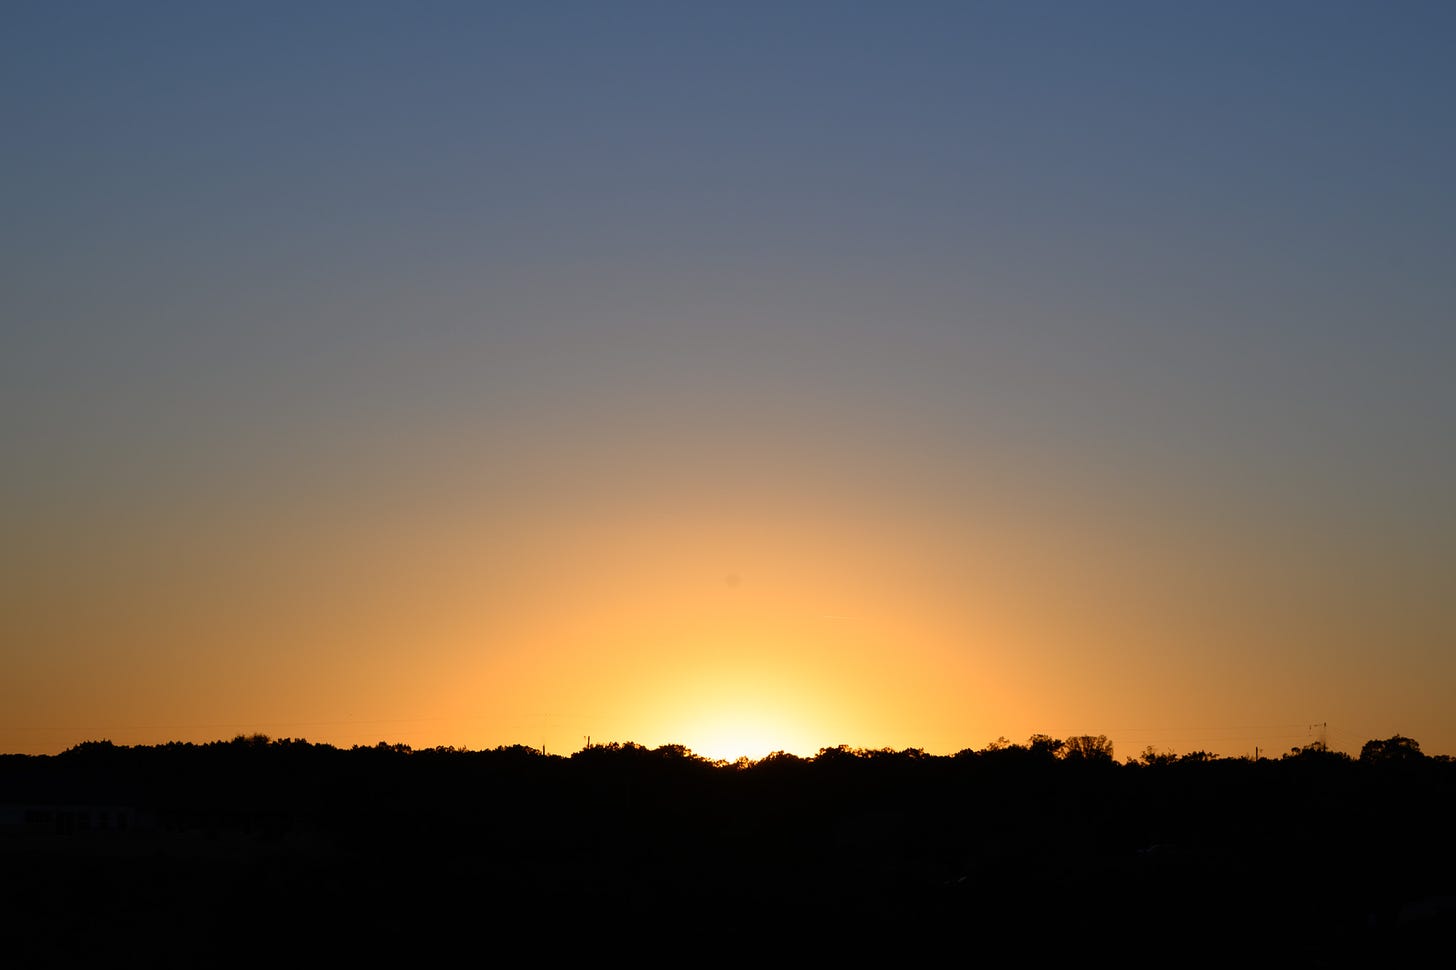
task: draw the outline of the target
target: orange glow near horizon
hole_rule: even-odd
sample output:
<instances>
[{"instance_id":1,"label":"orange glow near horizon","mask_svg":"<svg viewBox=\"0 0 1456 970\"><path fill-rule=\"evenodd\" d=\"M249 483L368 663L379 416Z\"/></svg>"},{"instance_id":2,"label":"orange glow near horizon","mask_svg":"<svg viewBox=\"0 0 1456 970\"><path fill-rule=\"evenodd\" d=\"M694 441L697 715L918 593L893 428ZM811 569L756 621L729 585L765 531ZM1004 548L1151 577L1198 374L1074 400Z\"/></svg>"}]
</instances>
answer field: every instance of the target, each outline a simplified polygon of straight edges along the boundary
<instances>
[{"instance_id":1,"label":"orange glow near horizon","mask_svg":"<svg viewBox=\"0 0 1456 970\"><path fill-rule=\"evenodd\" d=\"M751 416L723 423L690 393L701 423L650 422L635 399L593 418L596 436L570 426L496 452L459 427L457 442L439 427L392 442L346 437L321 459L298 442L267 475L239 461L110 493L85 515L49 494L16 526L4 639L25 646L0 689L0 749L53 752L90 738L150 744L258 732L346 745L398 740L418 747L524 744L566 754L594 740L684 745L709 758L812 753L839 744L950 753L1004 736L1107 734L1124 758L1148 745L1236 754L1287 749L1315 719L1339 726L1333 742L1347 750L1372 737L1406 733L1437 751L1456 746L1440 685L1449 682L1453 658L1431 647L1452 623L1437 535L1349 526L1316 505L1271 506L1193 476L1155 492L1138 492L1127 468L1100 454L1066 477L1024 458L1024 442L962 441L956 460L914 460L901 439L870 427L818 427L801 415L782 420L770 401L741 404ZM1402 669L1398 695L1388 662L1368 644L1395 638L1408 667L1428 654L1424 676Z\"/></svg>"},{"instance_id":2,"label":"orange glow near horizon","mask_svg":"<svg viewBox=\"0 0 1456 970\"><path fill-rule=\"evenodd\" d=\"M1134 519L1110 496L1094 496L1102 517L977 500L952 511L912 495L867 496L804 472L805 492L738 500L732 516L716 515L709 488L650 490L606 504L555 499L518 504L511 525L497 524L465 497L400 516L330 506L316 517L249 499L250 513L221 520L169 509L114 520L82 540L55 541L12 586L7 637L36 647L12 667L3 748L53 752L90 738L150 744L257 732L346 745L379 741L483 747L521 743L564 755L593 740L684 745L706 758L730 760L783 750L805 756L837 744L952 752L1003 736L1108 734L1123 758L1147 745L1237 753L1288 749L1290 707L1337 712L1320 718L1339 726L1341 710L1320 697L1345 696L1347 749L1390 729L1360 725L1347 688L1370 670L1357 647L1377 630L1329 611L1378 576L1334 572L1290 542L1281 557L1257 558L1258 543L1185 520L1177 532L1141 509ZM1321 665L1278 665L1264 660L1293 643L1321 644ZM1439 706L1436 693L1405 696L1414 709ZM66 681L55 681L57 657L66 659ZM1443 742L1405 729L1437 752Z\"/></svg>"}]
</instances>

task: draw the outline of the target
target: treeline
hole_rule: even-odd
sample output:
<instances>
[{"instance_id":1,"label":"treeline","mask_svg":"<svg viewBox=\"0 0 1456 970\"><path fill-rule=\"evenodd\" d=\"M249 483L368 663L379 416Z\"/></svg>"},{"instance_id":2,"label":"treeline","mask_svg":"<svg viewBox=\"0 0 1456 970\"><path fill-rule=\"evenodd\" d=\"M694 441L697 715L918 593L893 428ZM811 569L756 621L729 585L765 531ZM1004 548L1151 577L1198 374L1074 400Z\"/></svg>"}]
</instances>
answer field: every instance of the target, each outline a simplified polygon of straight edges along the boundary
<instances>
[{"instance_id":1,"label":"treeline","mask_svg":"<svg viewBox=\"0 0 1456 970\"><path fill-rule=\"evenodd\" d=\"M1119 762L1103 736L1034 737L941 756L917 750L827 748L808 758L780 752L755 761L715 762L678 745L598 744L561 757L521 745L478 751L384 743L349 748L255 735L217 743L129 747L89 741L54 756L0 756L0 850L9 875L0 904L37 948L49 929L98 920L108 938L148 934L160 912L190 946L184 964L223 962L235 950L207 951L219 938L255 957L237 918L266 906L265 940L379 914L367 937L328 952L417 954L420 926L450 940L465 927L547 931L557 921L614 932L641 925L840 925L857 934L913 926L916 940L1014 939L1042 954L1049 946L1183 964L1237 959L1303 965L1409 956L1456 929L1456 765L1403 737L1370 741L1356 758L1313 745L1259 760L1146 751ZM104 953L65 933L78 958ZM1112 932L1131 918L1142 927L1133 937Z\"/></svg>"},{"instance_id":2,"label":"treeline","mask_svg":"<svg viewBox=\"0 0 1456 970\"><path fill-rule=\"evenodd\" d=\"M1023 743L1009 742L1003 735L980 749L966 748L948 756L930 755L922 749L862 748L843 745L822 749L808 758L779 750L757 760L743 757L733 761L704 758L682 744L665 744L653 749L630 741L591 744L568 756L566 760L590 760L612 755L628 758L652 757L669 762L692 762L743 770L766 762L811 761L849 757L867 760L890 758L904 760L1025 758L1074 762L1115 762L1113 743L1104 735L1081 735L1060 739L1044 734L1033 734ZM267 734L258 733L204 743L172 742L154 746L121 746L106 740L85 741L53 756L0 755L0 763L12 764L55 757L61 759L89 759L124 756L126 752L151 752L182 757L243 751L358 753L370 755L471 756L498 759L540 758L559 761L564 759L527 745L505 745L487 749L441 746L417 749L403 742L381 742L342 749L327 743L314 743L302 738L270 738ZM1369 763L1452 762L1452 755L1425 755L1417 740L1399 735L1387 739L1366 741L1357 758L1327 748L1322 741L1292 748L1277 760L1308 758ZM1197 749L1182 755L1150 746L1124 761L1127 766L1162 766L1180 762L1251 761L1247 756L1227 757Z\"/></svg>"},{"instance_id":3,"label":"treeline","mask_svg":"<svg viewBox=\"0 0 1456 970\"><path fill-rule=\"evenodd\" d=\"M949 805L973 814L988 793L1013 803L1042 788L1113 804L1130 820L1138 814L1128 800L1201 789L1215 805L1241 786L1259 787L1274 806L1295 786L1319 783L1332 799L1376 788L1393 792L1430 784L1444 791L1456 778L1451 756L1426 756L1414 739L1399 736L1367 742L1355 758L1317 743L1292 749L1278 758L1218 757L1202 750L1177 755L1149 748L1119 763L1106 736L1032 736L1021 744L998 739L983 748L936 756L919 749L824 748L808 758L780 751L757 760L711 761L676 743L650 748L630 742L593 744L568 756L550 755L523 744L480 750L447 747L419 748L385 742L345 749L326 744L256 734L208 743L175 742L154 746L119 746L107 741L87 741L54 756L0 755L0 804L10 805L10 826L44 827L33 810L26 824L15 812L47 805L108 805L134 808L136 823L167 829L191 827L196 819L240 820L267 815L275 828L322 830L368 823L374 813L490 814L506 803L532 804L534 817L555 815L554 799L590 805L601 791L712 792L712 799L768 797L778 786L782 797L811 804L824 792L855 795L844 805L889 804L932 814Z\"/></svg>"}]
</instances>

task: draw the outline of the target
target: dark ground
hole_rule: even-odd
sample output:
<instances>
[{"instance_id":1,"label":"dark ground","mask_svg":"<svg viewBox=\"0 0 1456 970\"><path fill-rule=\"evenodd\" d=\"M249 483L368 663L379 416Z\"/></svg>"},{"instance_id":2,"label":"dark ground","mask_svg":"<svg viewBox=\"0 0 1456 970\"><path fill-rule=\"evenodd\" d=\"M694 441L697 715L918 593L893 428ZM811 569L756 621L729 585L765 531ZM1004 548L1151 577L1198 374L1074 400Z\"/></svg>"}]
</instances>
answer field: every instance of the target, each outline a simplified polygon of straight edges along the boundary
<instances>
[{"instance_id":1,"label":"dark ground","mask_svg":"<svg viewBox=\"0 0 1456 970\"><path fill-rule=\"evenodd\" d=\"M600 746L563 759L516 747L483 753L382 747L346 751L303 742L240 738L230 743L130 748L88 743L56 757L0 756L0 920L11 967L144 963L151 966L444 959L550 962L565 956L652 963L882 953L958 964L1115 961L1123 965L1391 966L1449 962L1456 929L1456 764L1420 756L1359 761L1317 750L1270 761L1194 758L1136 765L1063 757L1029 746L945 756L831 749L810 760L783 756L741 766L714 765L675 747Z\"/></svg>"}]
</instances>

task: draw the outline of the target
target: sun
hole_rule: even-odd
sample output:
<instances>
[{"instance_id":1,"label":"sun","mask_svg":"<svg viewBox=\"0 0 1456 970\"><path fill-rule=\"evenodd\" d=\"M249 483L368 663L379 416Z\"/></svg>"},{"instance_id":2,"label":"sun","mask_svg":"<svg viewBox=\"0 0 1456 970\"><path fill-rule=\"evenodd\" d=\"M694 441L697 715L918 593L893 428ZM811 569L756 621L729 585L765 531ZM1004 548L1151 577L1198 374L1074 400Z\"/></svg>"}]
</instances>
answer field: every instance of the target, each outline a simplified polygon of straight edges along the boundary
<instances>
[{"instance_id":1,"label":"sun","mask_svg":"<svg viewBox=\"0 0 1456 970\"><path fill-rule=\"evenodd\" d=\"M681 721L682 742L696 754L712 760L734 761L743 757L756 761L774 752L785 751L803 756L811 754L819 747L812 742L806 711L796 705L774 705L750 694L741 694L685 714Z\"/></svg>"},{"instance_id":2,"label":"sun","mask_svg":"<svg viewBox=\"0 0 1456 970\"><path fill-rule=\"evenodd\" d=\"M703 758L732 762L742 757L757 761L778 750L806 757L815 753L845 720L837 702L833 676L824 672L833 666L823 647L804 631L775 627L762 632L745 623L723 624L717 629L687 629L638 640L660 645L651 651L653 663L644 667L622 693L636 701L623 729L653 744L681 744Z\"/></svg>"},{"instance_id":3,"label":"sun","mask_svg":"<svg viewBox=\"0 0 1456 970\"><path fill-rule=\"evenodd\" d=\"M694 732L694 743L688 745L695 753L712 760L734 761L742 756L756 761L775 751L786 750L792 745L786 741L783 733L761 723L749 723L739 720L730 719L714 724L708 724Z\"/></svg>"}]
</instances>

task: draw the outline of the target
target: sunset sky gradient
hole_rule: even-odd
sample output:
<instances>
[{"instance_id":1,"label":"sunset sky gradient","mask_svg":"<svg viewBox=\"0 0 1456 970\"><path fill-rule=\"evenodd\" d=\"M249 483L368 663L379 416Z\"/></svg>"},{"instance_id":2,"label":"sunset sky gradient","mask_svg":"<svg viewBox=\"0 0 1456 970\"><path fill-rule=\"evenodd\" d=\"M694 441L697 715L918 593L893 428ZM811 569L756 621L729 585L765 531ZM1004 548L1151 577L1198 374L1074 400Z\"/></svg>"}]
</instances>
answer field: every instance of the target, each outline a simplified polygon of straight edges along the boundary
<instances>
[{"instance_id":1,"label":"sunset sky gradient","mask_svg":"<svg viewBox=\"0 0 1456 970\"><path fill-rule=\"evenodd\" d=\"M1325 724L1334 748L1404 733L1432 752L1456 751L1456 6L1448 3L7 3L0 12L1 525L0 752L53 752L90 738L133 744L263 733L332 742L580 747L584 739L683 744L713 758L848 745L951 751L1031 734L1107 734L1123 757L1144 748L1281 753Z\"/></svg>"}]
</instances>

